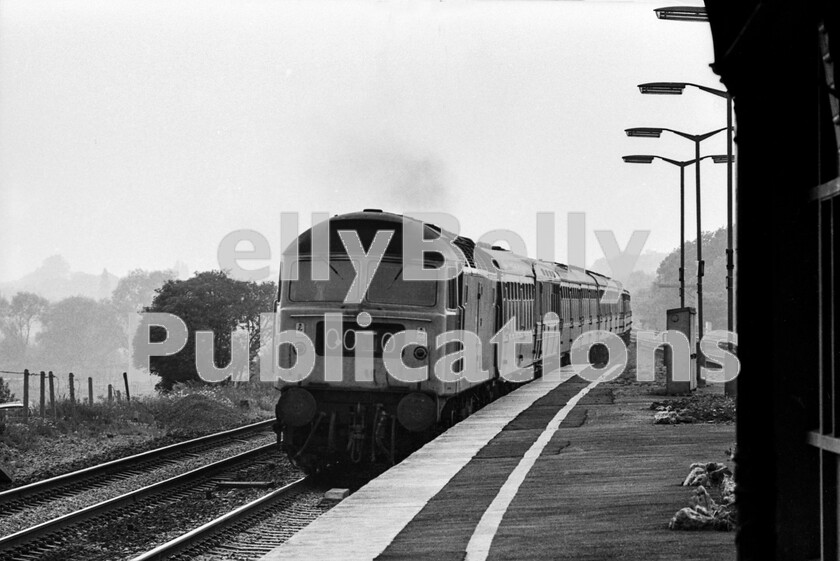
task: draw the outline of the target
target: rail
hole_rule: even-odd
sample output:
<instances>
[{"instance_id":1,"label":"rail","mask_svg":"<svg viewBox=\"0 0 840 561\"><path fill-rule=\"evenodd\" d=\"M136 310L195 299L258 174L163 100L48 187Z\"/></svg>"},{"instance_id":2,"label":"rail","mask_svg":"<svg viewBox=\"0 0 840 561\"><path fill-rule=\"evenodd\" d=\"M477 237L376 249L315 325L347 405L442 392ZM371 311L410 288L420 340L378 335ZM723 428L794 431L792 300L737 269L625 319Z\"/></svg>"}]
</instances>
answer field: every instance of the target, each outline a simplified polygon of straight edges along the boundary
<instances>
[{"instance_id":1,"label":"rail","mask_svg":"<svg viewBox=\"0 0 840 561\"><path fill-rule=\"evenodd\" d=\"M189 449L234 439L255 432L260 432L267 429L275 422L271 419L200 437L107 462L44 480L13 488L0 493L0 512L8 510L9 506L34 496L49 493L54 495L56 490L79 484L85 481L111 475L116 472L134 467L138 464L158 460L165 461L167 456L173 454L179 454Z\"/></svg>"},{"instance_id":2,"label":"rail","mask_svg":"<svg viewBox=\"0 0 840 561\"><path fill-rule=\"evenodd\" d=\"M246 518L251 516L266 508L270 508L272 504L284 498L303 487L309 481L309 477L304 477L223 515L197 528L132 559L132 561L152 561L169 559L177 554L208 540L240 523Z\"/></svg>"},{"instance_id":3,"label":"rail","mask_svg":"<svg viewBox=\"0 0 840 561\"><path fill-rule=\"evenodd\" d=\"M165 498L170 500L186 490L192 490L211 480L212 476L241 463L251 464L260 457L276 451L276 445L270 444L203 466L174 477L124 494L70 513L37 525L0 538L0 551L7 552L16 555L15 549L33 549L38 547L38 540L51 544L64 541L66 534L62 530L125 508L144 508L143 502L165 494Z\"/></svg>"}]
</instances>

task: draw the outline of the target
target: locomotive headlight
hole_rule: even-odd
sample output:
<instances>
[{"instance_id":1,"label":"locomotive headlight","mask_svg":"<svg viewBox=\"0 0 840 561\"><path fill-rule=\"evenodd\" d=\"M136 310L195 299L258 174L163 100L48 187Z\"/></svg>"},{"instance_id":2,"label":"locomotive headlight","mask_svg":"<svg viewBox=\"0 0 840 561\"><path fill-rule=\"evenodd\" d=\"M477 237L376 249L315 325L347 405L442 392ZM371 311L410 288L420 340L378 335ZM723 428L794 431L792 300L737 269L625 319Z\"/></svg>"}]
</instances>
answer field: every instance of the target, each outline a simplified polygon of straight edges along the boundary
<instances>
[{"instance_id":1,"label":"locomotive headlight","mask_svg":"<svg viewBox=\"0 0 840 561\"><path fill-rule=\"evenodd\" d=\"M426 347L422 346L418 346L413 350L413 355L416 360L421 361L425 360L428 356L428 351Z\"/></svg>"}]
</instances>

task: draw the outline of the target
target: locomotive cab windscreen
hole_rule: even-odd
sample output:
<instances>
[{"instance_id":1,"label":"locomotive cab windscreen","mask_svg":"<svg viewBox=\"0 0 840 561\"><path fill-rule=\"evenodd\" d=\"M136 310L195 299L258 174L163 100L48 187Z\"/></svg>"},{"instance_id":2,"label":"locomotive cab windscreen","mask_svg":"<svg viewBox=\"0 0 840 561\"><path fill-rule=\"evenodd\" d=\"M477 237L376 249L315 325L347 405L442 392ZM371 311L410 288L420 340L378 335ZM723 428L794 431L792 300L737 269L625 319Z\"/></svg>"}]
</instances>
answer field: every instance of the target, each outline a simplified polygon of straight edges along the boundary
<instances>
[{"instance_id":1,"label":"locomotive cab windscreen","mask_svg":"<svg viewBox=\"0 0 840 561\"><path fill-rule=\"evenodd\" d=\"M446 285L432 280L418 280L407 278L403 251L403 223L399 220L355 219L330 220L328 235L329 246L314 247L312 230L308 230L297 239L297 252L293 244L284 254L284 260L296 263L296 279L285 280L285 291L281 290L289 302L344 302L357 278L361 260L350 257L340 232L355 233L364 251L369 252L379 231L391 235L384 253L361 301L373 304L393 304L432 307L445 295L437 293ZM435 251L425 251L423 255L423 267L427 269L440 268L444 263L444 255ZM436 239L440 232L426 225L423 232L423 240ZM319 261L327 265L320 268L329 275L328 280L316 280L317 274L313 274Z\"/></svg>"}]
</instances>

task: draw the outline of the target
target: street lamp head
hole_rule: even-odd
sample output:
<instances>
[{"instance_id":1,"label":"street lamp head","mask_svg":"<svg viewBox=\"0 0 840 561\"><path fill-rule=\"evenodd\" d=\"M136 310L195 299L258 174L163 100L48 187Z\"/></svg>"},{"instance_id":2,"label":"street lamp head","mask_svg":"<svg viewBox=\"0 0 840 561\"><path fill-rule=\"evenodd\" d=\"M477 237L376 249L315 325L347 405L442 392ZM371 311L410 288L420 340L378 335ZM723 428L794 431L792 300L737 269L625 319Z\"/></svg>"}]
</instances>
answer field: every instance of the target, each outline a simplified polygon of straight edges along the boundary
<instances>
[{"instance_id":1,"label":"street lamp head","mask_svg":"<svg viewBox=\"0 0 840 561\"><path fill-rule=\"evenodd\" d=\"M625 129L625 132L628 137L635 137L658 138L660 137L663 130L662 128L642 127L633 128Z\"/></svg>"},{"instance_id":2,"label":"street lamp head","mask_svg":"<svg viewBox=\"0 0 840 561\"><path fill-rule=\"evenodd\" d=\"M734 162L736 156L732 155L731 157L727 155L713 155L711 156L713 163L717 164Z\"/></svg>"},{"instance_id":3,"label":"street lamp head","mask_svg":"<svg viewBox=\"0 0 840 561\"><path fill-rule=\"evenodd\" d=\"M668 82L655 82L651 83L647 83L638 85L639 89L642 94L673 95L681 95L687 84L686 83Z\"/></svg>"},{"instance_id":4,"label":"street lamp head","mask_svg":"<svg viewBox=\"0 0 840 561\"><path fill-rule=\"evenodd\" d=\"M651 164L655 156L649 155L628 155L621 157L625 163L650 164Z\"/></svg>"},{"instance_id":5,"label":"street lamp head","mask_svg":"<svg viewBox=\"0 0 840 561\"><path fill-rule=\"evenodd\" d=\"M676 6L672 7L658 8L654 10L658 19L680 21L696 21L705 22L709 21L705 7L687 6Z\"/></svg>"},{"instance_id":6,"label":"street lamp head","mask_svg":"<svg viewBox=\"0 0 840 561\"><path fill-rule=\"evenodd\" d=\"M653 82L638 85L641 93L646 94L671 95L681 95L686 86L692 86L706 92L726 99L730 99L727 91L717 89L697 84L685 82Z\"/></svg>"}]
</instances>

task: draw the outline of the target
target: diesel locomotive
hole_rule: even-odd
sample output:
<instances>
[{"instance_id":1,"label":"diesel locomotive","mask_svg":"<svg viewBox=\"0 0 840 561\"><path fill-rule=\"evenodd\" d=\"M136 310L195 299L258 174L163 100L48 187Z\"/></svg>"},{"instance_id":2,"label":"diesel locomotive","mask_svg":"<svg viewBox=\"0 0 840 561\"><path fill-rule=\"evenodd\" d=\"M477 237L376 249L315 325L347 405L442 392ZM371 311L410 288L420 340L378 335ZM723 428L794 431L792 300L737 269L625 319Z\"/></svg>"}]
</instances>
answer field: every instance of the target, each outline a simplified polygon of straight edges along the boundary
<instances>
[{"instance_id":1,"label":"diesel locomotive","mask_svg":"<svg viewBox=\"0 0 840 561\"><path fill-rule=\"evenodd\" d=\"M275 348L275 364L287 370L302 360L312 368L302 380L280 383L275 429L281 449L304 471L311 472L340 463L397 462L435 435L516 386L559 366L575 339L586 331L603 330L628 338L632 320L629 294L618 282L582 268L533 259L454 234L433 224L376 209L336 216L301 234L284 253L277 308L278 330L305 334L310 345L281 344ZM500 337L515 337L516 342L505 355L499 351Z\"/></svg>"}]
</instances>

